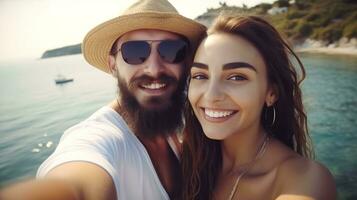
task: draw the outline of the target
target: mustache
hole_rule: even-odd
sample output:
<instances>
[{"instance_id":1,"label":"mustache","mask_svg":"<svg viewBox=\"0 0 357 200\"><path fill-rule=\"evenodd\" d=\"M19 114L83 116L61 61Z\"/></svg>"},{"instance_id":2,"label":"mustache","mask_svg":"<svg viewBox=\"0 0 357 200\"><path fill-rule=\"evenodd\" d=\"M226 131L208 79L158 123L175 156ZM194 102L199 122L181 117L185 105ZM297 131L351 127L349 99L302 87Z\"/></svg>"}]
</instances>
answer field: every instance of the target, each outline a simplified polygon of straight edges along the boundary
<instances>
[{"instance_id":1,"label":"mustache","mask_svg":"<svg viewBox=\"0 0 357 200\"><path fill-rule=\"evenodd\" d=\"M147 75L143 75L138 77L133 78L130 82L129 84L129 88L135 86L135 85L144 84L148 84L155 81L156 82L158 82L166 84L177 83L179 80L174 77L164 74L163 74L156 78Z\"/></svg>"}]
</instances>

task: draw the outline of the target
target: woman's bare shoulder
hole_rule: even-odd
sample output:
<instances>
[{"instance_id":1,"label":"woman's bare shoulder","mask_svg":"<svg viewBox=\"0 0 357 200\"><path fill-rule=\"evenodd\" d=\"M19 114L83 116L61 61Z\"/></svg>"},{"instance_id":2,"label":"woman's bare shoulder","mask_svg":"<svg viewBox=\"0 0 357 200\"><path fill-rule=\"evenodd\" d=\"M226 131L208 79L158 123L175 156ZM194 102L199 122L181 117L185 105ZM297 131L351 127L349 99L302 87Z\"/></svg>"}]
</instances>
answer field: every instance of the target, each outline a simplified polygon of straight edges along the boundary
<instances>
[{"instance_id":1,"label":"woman's bare shoulder","mask_svg":"<svg viewBox=\"0 0 357 200\"><path fill-rule=\"evenodd\" d=\"M287 157L278 164L277 168L277 172L275 184L276 188L276 195L278 200L302 200L310 198L316 200L332 200L336 199L336 187L334 182L333 177L329 170L324 166L316 161L303 157L297 154L298 153L290 152Z\"/></svg>"}]
</instances>

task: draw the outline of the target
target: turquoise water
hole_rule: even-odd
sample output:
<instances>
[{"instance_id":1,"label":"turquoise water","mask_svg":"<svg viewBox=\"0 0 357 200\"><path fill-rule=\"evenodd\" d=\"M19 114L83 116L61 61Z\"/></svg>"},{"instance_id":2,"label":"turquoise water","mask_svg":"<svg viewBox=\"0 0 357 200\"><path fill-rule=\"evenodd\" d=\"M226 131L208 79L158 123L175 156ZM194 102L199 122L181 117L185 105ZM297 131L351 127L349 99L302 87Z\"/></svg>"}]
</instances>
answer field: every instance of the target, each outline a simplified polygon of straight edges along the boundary
<instances>
[{"instance_id":1,"label":"turquoise water","mask_svg":"<svg viewBox=\"0 0 357 200\"><path fill-rule=\"evenodd\" d=\"M40 60L35 60L10 64L0 64L0 180L0 187L18 180L30 178L34 176L39 165L55 148L64 130L89 116L93 112L110 101L115 97L116 89L115 81L109 76L86 64L81 55L70 56ZM357 58L338 56L312 55L305 54L301 57L306 67L308 76L303 85L304 101L308 114L310 130L318 160L327 166L332 172L338 185L339 199L357 199L357 158ZM74 82L60 86L54 85L54 79L59 72L69 78L74 78Z\"/></svg>"}]
</instances>

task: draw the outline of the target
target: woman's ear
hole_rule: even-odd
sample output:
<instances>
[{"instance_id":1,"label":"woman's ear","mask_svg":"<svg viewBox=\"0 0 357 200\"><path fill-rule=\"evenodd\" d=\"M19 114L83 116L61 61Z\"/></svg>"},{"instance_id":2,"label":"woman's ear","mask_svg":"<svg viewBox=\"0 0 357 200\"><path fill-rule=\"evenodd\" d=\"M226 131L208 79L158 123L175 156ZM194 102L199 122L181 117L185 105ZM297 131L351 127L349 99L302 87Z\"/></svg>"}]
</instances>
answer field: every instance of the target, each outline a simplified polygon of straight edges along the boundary
<instances>
[{"instance_id":1,"label":"woman's ear","mask_svg":"<svg viewBox=\"0 0 357 200\"><path fill-rule=\"evenodd\" d=\"M267 106L269 107L273 105L278 99L278 90L275 84L274 85L270 85L267 93L266 99L265 101Z\"/></svg>"},{"instance_id":2,"label":"woman's ear","mask_svg":"<svg viewBox=\"0 0 357 200\"><path fill-rule=\"evenodd\" d=\"M117 77L117 74L116 61L115 57L113 55L109 55L108 59L108 63L110 72L111 73L113 77Z\"/></svg>"}]
</instances>

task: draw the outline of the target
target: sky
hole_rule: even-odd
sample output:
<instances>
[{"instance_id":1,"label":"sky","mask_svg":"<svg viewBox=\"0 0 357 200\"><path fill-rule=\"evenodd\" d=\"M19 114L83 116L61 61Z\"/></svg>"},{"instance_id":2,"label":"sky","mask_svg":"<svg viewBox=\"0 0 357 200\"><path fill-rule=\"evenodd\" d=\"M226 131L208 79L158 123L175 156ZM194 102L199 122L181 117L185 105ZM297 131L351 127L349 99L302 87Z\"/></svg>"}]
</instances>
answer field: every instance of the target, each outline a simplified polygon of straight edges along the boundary
<instances>
[{"instance_id":1,"label":"sky","mask_svg":"<svg viewBox=\"0 0 357 200\"><path fill-rule=\"evenodd\" d=\"M0 0L0 61L12 61L24 59L36 59L41 57L42 53L47 50L80 43L88 31L97 25L101 23L117 16L125 10L130 5L137 0ZM169 0L176 8L180 14L193 19L205 12L207 8L215 8L219 7L219 2L223 2L223 0ZM244 4L250 7L263 2L268 3L274 2L274 0L224 0L229 5L241 6Z\"/></svg>"}]
</instances>

